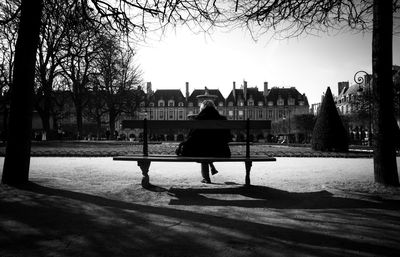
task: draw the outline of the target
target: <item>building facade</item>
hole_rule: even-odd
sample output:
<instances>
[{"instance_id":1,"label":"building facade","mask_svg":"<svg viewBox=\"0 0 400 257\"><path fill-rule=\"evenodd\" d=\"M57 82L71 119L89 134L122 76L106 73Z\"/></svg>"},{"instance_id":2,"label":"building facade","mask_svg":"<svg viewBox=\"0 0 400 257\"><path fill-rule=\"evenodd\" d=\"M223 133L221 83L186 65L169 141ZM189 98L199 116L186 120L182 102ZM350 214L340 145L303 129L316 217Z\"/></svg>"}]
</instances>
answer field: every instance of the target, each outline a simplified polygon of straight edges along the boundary
<instances>
[{"instance_id":1,"label":"building facade","mask_svg":"<svg viewBox=\"0 0 400 257\"><path fill-rule=\"evenodd\" d=\"M296 115L309 113L309 106L307 98L305 94L300 94L296 88L283 88L273 87L269 89L266 81L261 92L257 87L248 87L247 82L244 81L240 88L236 88L236 83L233 81L233 86L227 98L223 96L219 89L207 89L209 95L216 95L215 104L220 114L226 116L228 120L245 120L248 118L252 120L269 120L276 122L285 119L289 119ZM146 118L150 120L187 120L190 116L198 113L200 102L197 96L205 94L205 89L195 89L189 94L189 83L186 82L185 95L178 89L160 89L153 92L151 82L147 82L147 98L141 103L136 115L133 116L139 119ZM119 133L131 138L138 138L140 131L123 130L122 127ZM173 138L175 139L185 132L180 131L174 134ZM271 131L262 131L262 137L265 137ZM120 122L124 119L129 119L129 117L121 117ZM168 136L164 135L164 138Z\"/></svg>"}]
</instances>

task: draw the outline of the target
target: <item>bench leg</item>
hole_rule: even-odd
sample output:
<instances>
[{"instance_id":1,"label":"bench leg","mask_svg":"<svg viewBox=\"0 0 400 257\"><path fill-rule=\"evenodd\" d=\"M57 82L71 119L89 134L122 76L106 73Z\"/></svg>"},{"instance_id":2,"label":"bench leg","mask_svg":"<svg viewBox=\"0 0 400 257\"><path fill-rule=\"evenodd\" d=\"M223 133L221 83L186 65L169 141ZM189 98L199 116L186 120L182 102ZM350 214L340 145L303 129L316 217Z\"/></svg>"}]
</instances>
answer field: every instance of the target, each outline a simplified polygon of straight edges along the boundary
<instances>
[{"instance_id":1,"label":"bench leg","mask_svg":"<svg viewBox=\"0 0 400 257\"><path fill-rule=\"evenodd\" d=\"M141 160L143 161L138 161L137 163L140 168L142 172L143 177L142 180L141 185L142 183L142 187L146 188L146 187L150 186L149 177L148 173L151 162L149 161Z\"/></svg>"},{"instance_id":2,"label":"bench leg","mask_svg":"<svg viewBox=\"0 0 400 257\"><path fill-rule=\"evenodd\" d=\"M246 186L250 186L250 173L252 165L252 161L245 161L245 167L246 171L245 184Z\"/></svg>"}]
</instances>

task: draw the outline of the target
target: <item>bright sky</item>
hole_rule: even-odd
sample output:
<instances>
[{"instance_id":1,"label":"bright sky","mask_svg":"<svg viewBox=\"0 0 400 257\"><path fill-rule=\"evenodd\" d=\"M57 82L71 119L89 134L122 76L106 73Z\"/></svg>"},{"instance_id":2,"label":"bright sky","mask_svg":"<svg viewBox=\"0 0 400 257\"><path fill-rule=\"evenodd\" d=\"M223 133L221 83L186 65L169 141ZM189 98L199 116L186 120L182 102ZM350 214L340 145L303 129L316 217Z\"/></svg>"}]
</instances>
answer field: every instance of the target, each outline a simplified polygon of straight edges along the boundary
<instances>
[{"instance_id":1,"label":"bright sky","mask_svg":"<svg viewBox=\"0 0 400 257\"><path fill-rule=\"evenodd\" d=\"M265 37L255 42L246 31L237 30L229 32L223 32L217 31L209 35L197 34L185 29L179 29L175 31L167 33L159 40L159 36L151 38L137 48L136 62L140 65L145 82L151 81L153 89L181 89L185 95L185 82L189 82L190 92L196 89L202 89L206 86L212 89L219 89L226 98L232 89L233 80L239 88L245 79L250 87L258 86L259 90L263 90L263 82L267 81L270 87L296 87L300 93L305 93L308 98L310 104L319 102L322 95L330 85L333 93L337 96L337 81L348 81L352 84L354 75L358 70L372 71L371 62L371 50L372 38L370 34L344 32L339 34L316 36L307 36L286 40L276 40ZM400 66L400 37L393 37L394 50L393 63Z\"/></svg>"}]
</instances>

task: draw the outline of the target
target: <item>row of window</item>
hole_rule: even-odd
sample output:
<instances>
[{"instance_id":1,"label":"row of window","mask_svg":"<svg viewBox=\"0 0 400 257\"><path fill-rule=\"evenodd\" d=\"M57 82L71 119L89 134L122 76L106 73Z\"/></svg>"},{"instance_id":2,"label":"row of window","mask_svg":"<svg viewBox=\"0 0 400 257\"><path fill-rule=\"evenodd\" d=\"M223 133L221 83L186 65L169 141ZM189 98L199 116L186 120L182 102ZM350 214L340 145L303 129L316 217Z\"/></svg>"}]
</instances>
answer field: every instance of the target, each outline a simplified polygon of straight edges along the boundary
<instances>
[{"instance_id":1,"label":"row of window","mask_svg":"<svg viewBox=\"0 0 400 257\"><path fill-rule=\"evenodd\" d=\"M156 112L151 108L149 111L149 116L150 120L158 119L159 120L165 120L163 119L173 120L177 119L180 120L184 120L185 118L184 116L185 114L183 109L178 109L176 113L174 109L165 110L161 109ZM246 117L252 119L256 118L257 119L263 119L264 115L263 110L246 110L248 111L240 110L236 111L236 116L233 110L224 111L219 109L219 113L222 115L226 115L228 119L232 119L236 118L243 119L246 113ZM290 115L292 111L286 110L278 110L275 114L279 120L280 119ZM275 110L268 110L266 119L273 119ZM189 110L188 115L196 114ZM157 119L156 117L157 114Z\"/></svg>"},{"instance_id":2,"label":"row of window","mask_svg":"<svg viewBox=\"0 0 400 257\"><path fill-rule=\"evenodd\" d=\"M168 108L169 107L174 107L175 105L175 101L170 99L167 103ZM284 104L284 99L281 98L277 100L277 105L279 106L283 106ZM288 101L288 105L295 105L295 99L289 97ZM165 101L163 100L159 100L157 106L160 107L165 107ZM254 101L251 99L247 101L247 106L253 106L255 105ZM238 101L238 106L244 106L244 102L245 101L242 100ZM271 101L268 101L268 106L273 106L275 102ZM263 106L265 104L261 101L260 101L256 104L259 106ZM183 108L184 104L184 103L179 101L178 106ZM155 103L150 101L149 106L150 107L154 107ZM189 102L187 106L192 107L194 106L193 102ZM229 103L228 101L228 106L234 106L234 103L230 101ZM218 106L224 106L224 102L220 102L219 101ZM304 105L304 101L299 101L299 105ZM144 102L143 101L140 105L142 107L146 106ZM200 104L202 103L198 103L198 107Z\"/></svg>"},{"instance_id":3,"label":"row of window","mask_svg":"<svg viewBox=\"0 0 400 257\"><path fill-rule=\"evenodd\" d=\"M356 100L357 96L356 95L352 95L350 94L346 96L342 96L339 100L338 98L338 102L339 104L342 103L348 102Z\"/></svg>"}]
</instances>

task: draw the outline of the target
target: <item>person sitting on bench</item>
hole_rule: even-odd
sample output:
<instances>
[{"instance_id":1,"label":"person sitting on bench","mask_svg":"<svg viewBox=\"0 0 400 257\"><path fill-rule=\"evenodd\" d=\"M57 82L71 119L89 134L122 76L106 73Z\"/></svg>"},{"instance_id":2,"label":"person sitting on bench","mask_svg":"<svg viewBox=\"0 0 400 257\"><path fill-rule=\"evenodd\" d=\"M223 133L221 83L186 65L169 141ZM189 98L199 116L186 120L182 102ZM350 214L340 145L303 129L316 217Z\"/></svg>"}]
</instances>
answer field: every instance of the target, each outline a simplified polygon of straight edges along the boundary
<instances>
[{"instance_id":1,"label":"person sitting on bench","mask_svg":"<svg viewBox=\"0 0 400 257\"><path fill-rule=\"evenodd\" d=\"M181 143L175 153L180 156L199 157L230 157L231 155L230 149L228 143L231 139L231 134L229 129L223 129L219 130L215 129L194 129L189 132L187 140ZM200 120L226 120L226 117L219 114L212 100L204 100L200 106L200 113L193 119ZM212 175L218 173L211 161L207 163L202 163L202 174L203 180L200 182L207 183L211 183L207 165L210 166Z\"/></svg>"}]
</instances>

